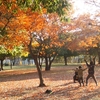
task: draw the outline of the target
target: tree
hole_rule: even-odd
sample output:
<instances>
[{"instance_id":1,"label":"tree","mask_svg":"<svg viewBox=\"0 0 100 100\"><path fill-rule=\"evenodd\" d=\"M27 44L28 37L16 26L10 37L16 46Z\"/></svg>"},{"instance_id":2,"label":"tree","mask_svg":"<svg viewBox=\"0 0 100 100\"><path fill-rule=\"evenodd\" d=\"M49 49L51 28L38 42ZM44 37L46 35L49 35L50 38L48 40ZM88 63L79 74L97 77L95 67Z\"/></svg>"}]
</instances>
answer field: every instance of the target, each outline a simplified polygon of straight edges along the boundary
<instances>
[{"instance_id":1,"label":"tree","mask_svg":"<svg viewBox=\"0 0 100 100\"><path fill-rule=\"evenodd\" d=\"M65 57L64 58L65 65L67 65L67 58L72 56L76 56L80 54L79 53L75 51L72 51L68 49L65 47L61 47L60 51L58 55L61 56Z\"/></svg>"},{"instance_id":2,"label":"tree","mask_svg":"<svg viewBox=\"0 0 100 100\"><path fill-rule=\"evenodd\" d=\"M46 18L44 17L48 11L48 13L50 13L57 12L60 17L63 13L64 15L64 11L67 11L66 7L68 8L69 5L67 1L65 0L56 0L53 2L52 2L49 0L32 0L34 1L28 0L20 0L4 1L2 0L0 3L1 3L0 8L1 8L0 15L0 21L1 19L0 26L0 32L2 39L1 37L0 43L4 42L3 43L2 45L5 45L10 51L13 47L14 46L18 46L22 45L25 49L26 50L30 49L29 50L29 51L33 58L36 65L39 76L40 81L40 85L38 86L42 86L46 85L44 84L41 71L39 67L38 58L39 50L40 52L41 48L38 49L33 52L34 46L33 48L32 43L36 42L35 41L35 32L39 36L42 32L41 33L42 28L46 26ZM5 37L4 35L5 32Z\"/></svg>"},{"instance_id":3,"label":"tree","mask_svg":"<svg viewBox=\"0 0 100 100\"><path fill-rule=\"evenodd\" d=\"M11 56L11 55L8 51L4 46L0 46L0 58L1 64L0 71L3 70L3 62L5 58Z\"/></svg>"},{"instance_id":4,"label":"tree","mask_svg":"<svg viewBox=\"0 0 100 100\"><path fill-rule=\"evenodd\" d=\"M92 53L89 53L91 50L96 50L97 49L97 52L100 50L98 49L97 48L99 48L100 36L99 31L100 33L99 26L100 28L99 23L98 17L96 17L97 15L93 17L93 19L89 16L91 15L81 15L83 16L78 17L80 18L74 19L73 23L75 24L76 28L73 33L75 36L74 40L71 42L71 48L74 48L78 50L76 51L89 52L87 53L90 54ZM97 54L99 58L99 53L95 53L96 56Z\"/></svg>"},{"instance_id":5,"label":"tree","mask_svg":"<svg viewBox=\"0 0 100 100\"><path fill-rule=\"evenodd\" d=\"M64 42L63 46L59 49L58 56L63 56L64 57L65 65L67 65L67 58L71 56L75 56L79 54L77 53L76 52L76 48L73 49L72 47L74 46L72 45L74 40L73 40L75 36L74 37L74 33L73 35L70 31L74 29L75 27L74 28L71 24L66 26L68 27L67 31L69 32L64 31L66 32L62 33L61 33L60 37L62 40L62 42Z\"/></svg>"}]
</instances>

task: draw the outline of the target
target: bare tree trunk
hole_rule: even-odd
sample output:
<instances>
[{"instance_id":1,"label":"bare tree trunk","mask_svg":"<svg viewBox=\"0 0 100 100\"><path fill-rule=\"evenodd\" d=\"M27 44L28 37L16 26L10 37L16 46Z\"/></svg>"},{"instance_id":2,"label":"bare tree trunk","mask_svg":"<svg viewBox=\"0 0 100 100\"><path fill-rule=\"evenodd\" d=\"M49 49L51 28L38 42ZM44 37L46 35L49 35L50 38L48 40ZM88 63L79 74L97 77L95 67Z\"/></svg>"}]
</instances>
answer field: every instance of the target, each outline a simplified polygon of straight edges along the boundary
<instances>
[{"instance_id":1,"label":"bare tree trunk","mask_svg":"<svg viewBox=\"0 0 100 100\"><path fill-rule=\"evenodd\" d=\"M41 69L40 70L38 59L38 55L34 55L34 52L32 52L32 45L31 47L32 42L32 38L30 38L30 43L28 47L29 47L29 51L31 55L34 60L38 73L40 82L39 86L41 87L45 86L44 82L43 81Z\"/></svg>"},{"instance_id":2,"label":"bare tree trunk","mask_svg":"<svg viewBox=\"0 0 100 100\"><path fill-rule=\"evenodd\" d=\"M43 57L38 57L39 61L39 64L41 71L42 69Z\"/></svg>"},{"instance_id":3,"label":"bare tree trunk","mask_svg":"<svg viewBox=\"0 0 100 100\"><path fill-rule=\"evenodd\" d=\"M14 55L13 62L13 66L15 66L16 57Z\"/></svg>"},{"instance_id":4,"label":"bare tree trunk","mask_svg":"<svg viewBox=\"0 0 100 100\"><path fill-rule=\"evenodd\" d=\"M45 59L45 63L46 67L45 65L45 71L50 71L52 62L53 62L56 56L55 54L53 57L47 57L46 55Z\"/></svg>"},{"instance_id":5,"label":"bare tree trunk","mask_svg":"<svg viewBox=\"0 0 100 100\"><path fill-rule=\"evenodd\" d=\"M48 58L46 56L45 59L45 71L49 71L50 70L48 62Z\"/></svg>"},{"instance_id":6,"label":"bare tree trunk","mask_svg":"<svg viewBox=\"0 0 100 100\"><path fill-rule=\"evenodd\" d=\"M39 87L40 86L41 87L45 86L44 82L43 81L41 69L40 70L39 64L37 58L38 60L37 56L34 56L33 58L36 65L39 77L40 81Z\"/></svg>"},{"instance_id":7,"label":"bare tree trunk","mask_svg":"<svg viewBox=\"0 0 100 100\"><path fill-rule=\"evenodd\" d=\"M65 65L67 65L67 56L64 56Z\"/></svg>"},{"instance_id":8,"label":"bare tree trunk","mask_svg":"<svg viewBox=\"0 0 100 100\"><path fill-rule=\"evenodd\" d=\"M0 70L3 70L3 59L1 59L1 66Z\"/></svg>"}]
</instances>

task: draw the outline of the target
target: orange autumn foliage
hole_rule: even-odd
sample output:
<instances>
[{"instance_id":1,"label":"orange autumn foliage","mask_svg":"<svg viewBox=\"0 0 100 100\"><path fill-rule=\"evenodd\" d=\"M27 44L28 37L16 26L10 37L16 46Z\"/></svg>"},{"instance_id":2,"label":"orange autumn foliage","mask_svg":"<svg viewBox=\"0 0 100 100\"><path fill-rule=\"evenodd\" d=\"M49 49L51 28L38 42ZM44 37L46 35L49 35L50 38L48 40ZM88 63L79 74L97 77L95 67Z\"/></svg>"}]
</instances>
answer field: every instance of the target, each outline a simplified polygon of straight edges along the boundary
<instances>
[{"instance_id":1,"label":"orange autumn foliage","mask_svg":"<svg viewBox=\"0 0 100 100\"><path fill-rule=\"evenodd\" d=\"M41 30L41 28L45 26L43 26L44 24L44 18L41 16L43 15L37 12L32 12L31 9L21 10L17 5L15 1L17 0L10 0L6 1L6 3L9 2L7 3L13 2L8 10L7 5L5 5L5 2L2 2L2 5L0 5L0 10L1 8L0 12L1 16L0 14L0 22L1 34L0 45L3 45L9 49L13 49L14 46L22 45L26 46L25 45L27 46L29 43L30 37L30 33L32 32ZM43 12L46 13L46 9L43 9ZM4 31L6 31L6 34L4 34ZM13 11L16 10L16 12ZM2 35L3 34L5 35Z\"/></svg>"},{"instance_id":2,"label":"orange autumn foliage","mask_svg":"<svg viewBox=\"0 0 100 100\"><path fill-rule=\"evenodd\" d=\"M19 8L15 1L17 0L9 0L6 2L13 2L9 9L7 7L3 1L1 7L0 5L2 15L0 17L0 27L6 27L5 29L7 33L0 39L0 44L6 46L9 50L14 48L12 47L21 45L25 46L27 48L28 45L30 41L31 36L32 38L33 33L36 33L37 37L34 37L38 39L42 38L44 40L48 39L49 36L50 38L50 42L49 46L45 45L42 47L47 49L47 47L49 48L56 47L60 47L64 45L64 41L63 40L59 40L59 34L62 34L60 33L65 32L75 27L72 27L69 23L69 25L65 23L61 23L60 20L59 16L55 13L50 14L46 15L47 10L44 7L41 12L33 12L30 8L24 9L25 10ZM66 27L65 29L62 28L66 26L67 25L70 27ZM37 41L37 42L39 41L35 40L32 42Z\"/></svg>"},{"instance_id":3,"label":"orange autumn foliage","mask_svg":"<svg viewBox=\"0 0 100 100\"><path fill-rule=\"evenodd\" d=\"M80 16L80 17L73 20L72 19L73 23L72 21L73 25L77 28L76 29L75 31L74 29L72 33L74 37L72 41L69 41L68 45L69 49L74 50L88 50L86 49L97 47L100 41L100 36L99 31L100 33L99 27L100 25L98 25L98 21L96 19L92 19L91 20L90 15L84 15Z\"/></svg>"}]
</instances>

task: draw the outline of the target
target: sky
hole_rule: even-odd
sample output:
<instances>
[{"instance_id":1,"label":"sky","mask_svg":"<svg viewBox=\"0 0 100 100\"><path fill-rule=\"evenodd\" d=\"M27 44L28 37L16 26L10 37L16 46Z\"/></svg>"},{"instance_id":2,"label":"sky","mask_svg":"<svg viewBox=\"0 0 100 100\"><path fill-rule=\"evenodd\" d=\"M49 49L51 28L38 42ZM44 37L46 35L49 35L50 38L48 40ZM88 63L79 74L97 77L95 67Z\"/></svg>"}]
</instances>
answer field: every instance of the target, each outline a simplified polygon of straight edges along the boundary
<instances>
[{"instance_id":1,"label":"sky","mask_svg":"<svg viewBox=\"0 0 100 100\"><path fill-rule=\"evenodd\" d=\"M95 12L100 11L100 0L96 0L96 2L99 2L97 4L91 3L90 5L89 0L71 0L74 2L74 6L75 14L74 15L75 17L81 14L89 13L92 14L97 13ZM94 0L92 0L92 1L93 1Z\"/></svg>"}]
</instances>

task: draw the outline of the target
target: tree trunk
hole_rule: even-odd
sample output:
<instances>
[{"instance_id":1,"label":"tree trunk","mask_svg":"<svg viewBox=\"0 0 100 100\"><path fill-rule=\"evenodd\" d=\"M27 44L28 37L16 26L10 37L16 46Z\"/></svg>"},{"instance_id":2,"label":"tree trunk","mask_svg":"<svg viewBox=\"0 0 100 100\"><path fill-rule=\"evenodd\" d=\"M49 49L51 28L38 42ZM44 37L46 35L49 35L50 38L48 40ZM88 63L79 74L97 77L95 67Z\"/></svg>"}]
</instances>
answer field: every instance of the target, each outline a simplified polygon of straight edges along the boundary
<instances>
[{"instance_id":1,"label":"tree trunk","mask_svg":"<svg viewBox=\"0 0 100 100\"><path fill-rule=\"evenodd\" d=\"M52 62L53 62L56 56L55 54L53 57L45 57L45 63L46 67L45 65L45 71L50 71Z\"/></svg>"},{"instance_id":2,"label":"tree trunk","mask_svg":"<svg viewBox=\"0 0 100 100\"><path fill-rule=\"evenodd\" d=\"M64 56L65 65L67 65L67 56Z\"/></svg>"},{"instance_id":3,"label":"tree trunk","mask_svg":"<svg viewBox=\"0 0 100 100\"><path fill-rule=\"evenodd\" d=\"M45 86L44 82L43 81L41 69L40 70L38 59L38 52L35 56L33 50L32 49L32 45L33 35L30 39L30 42L28 46L30 54L34 60L38 73L40 82L39 87L41 87Z\"/></svg>"},{"instance_id":4,"label":"tree trunk","mask_svg":"<svg viewBox=\"0 0 100 100\"><path fill-rule=\"evenodd\" d=\"M100 53L98 53L98 64L100 64Z\"/></svg>"},{"instance_id":5,"label":"tree trunk","mask_svg":"<svg viewBox=\"0 0 100 100\"><path fill-rule=\"evenodd\" d=\"M16 57L14 56L13 62L13 66L15 66Z\"/></svg>"},{"instance_id":6,"label":"tree trunk","mask_svg":"<svg viewBox=\"0 0 100 100\"><path fill-rule=\"evenodd\" d=\"M30 38L30 42L28 48L29 46L29 51L31 55L34 60L38 73L40 82L39 87L41 87L45 86L44 82L43 81L42 74L41 70L39 66L38 57L36 54L35 56L33 51L32 53L32 45L31 47L32 42L32 38Z\"/></svg>"},{"instance_id":7,"label":"tree trunk","mask_svg":"<svg viewBox=\"0 0 100 100\"><path fill-rule=\"evenodd\" d=\"M49 71L51 68L52 61L49 61Z\"/></svg>"},{"instance_id":8,"label":"tree trunk","mask_svg":"<svg viewBox=\"0 0 100 100\"><path fill-rule=\"evenodd\" d=\"M41 87L45 86L44 82L43 81L41 69L40 70L39 64L37 58L38 60L37 56L34 56L33 58L36 65L39 77L40 81L40 83L39 87Z\"/></svg>"},{"instance_id":9,"label":"tree trunk","mask_svg":"<svg viewBox=\"0 0 100 100\"><path fill-rule=\"evenodd\" d=\"M39 64L41 71L42 69L43 58L42 57L38 57L39 61Z\"/></svg>"},{"instance_id":10,"label":"tree trunk","mask_svg":"<svg viewBox=\"0 0 100 100\"><path fill-rule=\"evenodd\" d=\"M1 59L1 66L0 70L3 70L3 59Z\"/></svg>"},{"instance_id":11,"label":"tree trunk","mask_svg":"<svg viewBox=\"0 0 100 100\"><path fill-rule=\"evenodd\" d=\"M49 58L45 57L45 71L49 71L50 69L48 62L49 64L48 60L48 59Z\"/></svg>"}]
</instances>

